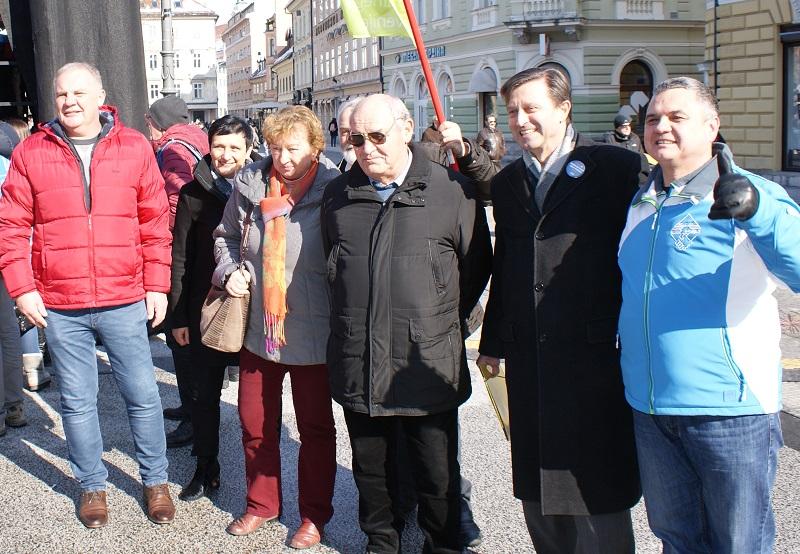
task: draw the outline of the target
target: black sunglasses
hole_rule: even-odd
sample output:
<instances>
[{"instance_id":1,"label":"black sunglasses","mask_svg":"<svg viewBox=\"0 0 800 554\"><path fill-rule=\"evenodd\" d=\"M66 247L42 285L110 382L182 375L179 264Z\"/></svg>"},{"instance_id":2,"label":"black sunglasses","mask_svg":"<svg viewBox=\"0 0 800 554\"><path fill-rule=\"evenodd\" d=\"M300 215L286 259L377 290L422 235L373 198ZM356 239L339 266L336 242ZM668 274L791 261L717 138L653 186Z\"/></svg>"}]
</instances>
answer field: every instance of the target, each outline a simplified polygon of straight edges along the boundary
<instances>
[{"instance_id":1,"label":"black sunglasses","mask_svg":"<svg viewBox=\"0 0 800 554\"><path fill-rule=\"evenodd\" d=\"M351 132L349 136L349 143L355 147L363 147L367 139L375 145L381 145L386 142L388 133L392 130L396 121L398 120L405 119L405 117L399 117L394 119L390 127L384 132L371 132L364 134Z\"/></svg>"}]
</instances>

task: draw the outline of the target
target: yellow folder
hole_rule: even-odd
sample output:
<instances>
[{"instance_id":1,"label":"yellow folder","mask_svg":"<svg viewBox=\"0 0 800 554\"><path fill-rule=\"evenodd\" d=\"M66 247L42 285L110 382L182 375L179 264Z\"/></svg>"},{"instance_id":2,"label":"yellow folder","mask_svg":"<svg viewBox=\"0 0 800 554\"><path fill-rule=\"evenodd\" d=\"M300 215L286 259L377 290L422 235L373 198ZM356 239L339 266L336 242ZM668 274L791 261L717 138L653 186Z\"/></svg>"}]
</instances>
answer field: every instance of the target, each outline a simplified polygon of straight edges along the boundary
<instances>
[{"instance_id":1,"label":"yellow folder","mask_svg":"<svg viewBox=\"0 0 800 554\"><path fill-rule=\"evenodd\" d=\"M506 386L505 369L505 365L501 363L498 375L492 376L482 368L480 369L488 395L505 436L507 440L510 440L510 424L508 402L508 395Z\"/></svg>"}]
</instances>

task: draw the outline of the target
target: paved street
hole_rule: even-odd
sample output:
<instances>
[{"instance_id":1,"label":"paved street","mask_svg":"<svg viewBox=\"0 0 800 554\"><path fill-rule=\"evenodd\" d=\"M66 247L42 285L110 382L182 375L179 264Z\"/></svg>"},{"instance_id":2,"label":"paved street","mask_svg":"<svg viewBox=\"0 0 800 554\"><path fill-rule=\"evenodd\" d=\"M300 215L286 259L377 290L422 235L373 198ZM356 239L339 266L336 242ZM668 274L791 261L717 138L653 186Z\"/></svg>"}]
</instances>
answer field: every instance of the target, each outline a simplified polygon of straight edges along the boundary
<instances>
[{"instance_id":1,"label":"paved street","mask_svg":"<svg viewBox=\"0 0 800 554\"><path fill-rule=\"evenodd\" d=\"M4 520L0 526L0 553L42 553L101 552L106 553L291 552L287 545L291 533L298 527L296 465L299 443L288 380L284 386L282 439L284 498L283 517L246 538L227 535L223 528L244 509L244 472L236 400L238 383L223 391L221 437L222 486L215 497L187 504L176 500L178 511L175 524L160 527L149 523L142 510L140 485L125 410L101 351L97 353L101 366L99 403L105 446L104 459L109 470L110 525L101 530L86 530L76 518L74 501L80 492L71 476L58 407L57 386L52 386L38 394L26 393L27 428L11 429L0 441L0 503ZM477 341L474 336L468 343L474 394L461 410L463 474L473 482L473 507L484 537L483 544L471 552L488 554L533 552L518 503L511 494L509 450L475 366ZM778 290L784 333L785 380L784 387L786 411L783 418L787 447L782 449L774 497L778 534L775 552L788 554L800 552L800 396L800 297ZM351 454L341 410L334 404L337 430L338 466L334 503L336 512L325 531L324 544L308 552L363 553L365 540L357 525L357 496L351 472ZM155 337L150 342L164 406L177 405L177 390L169 351L161 338ZM171 489L174 497L191 477L193 462L188 447L169 451ZM660 553L659 544L648 530L642 503L633 510L638 553ZM403 552L420 552L422 535L410 524L404 537ZM168 431L176 425L168 421Z\"/></svg>"},{"instance_id":2,"label":"paved street","mask_svg":"<svg viewBox=\"0 0 800 554\"><path fill-rule=\"evenodd\" d=\"M109 469L110 524L102 530L87 530L76 520L73 500L79 493L68 466L63 431L56 409L58 401L55 386L39 394L28 394L26 406L30 424L23 429L10 429L8 435L0 440L0 500L5 520L0 527L0 553L48 552L145 552L291 552L286 544L291 533L299 526L296 499L296 462L299 443L287 380L283 406L284 512L280 522L271 524L247 538L227 536L223 527L244 508L243 460L235 401L238 387L234 384L224 391L222 409L222 486L217 496L190 504L179 502L175 524L161 527L148 523L141 508L139 483L124 408L110 374L100 375L100 405L105 446L104 459ZM474 394L461 411L464 473L473 482L475 515L484 533L484 543L475 553L506 553L533 552L518 504L511 496L508 446L496 422L482 384L472 364ZM350 470L350 451L341 411L337 407L338 467L335 497L336 514L326 529L324 545L310 552L362 553L365 541L356 524L357 497ZM778 529L776 552L790 554L800 550L800 452L786 447L782 451L775 495ZM168 349L157 337L151 343L158 378L165 406L175 405L178 397ZM172 491L175 496L191 475L193 467L188 448L169 451ZM659 553L659 546L647 527L641 503L635 510L637 550L643 553ZM414 528L404 536L404 552L419 552L422 538Z\"/></svg>"}]
</instances>

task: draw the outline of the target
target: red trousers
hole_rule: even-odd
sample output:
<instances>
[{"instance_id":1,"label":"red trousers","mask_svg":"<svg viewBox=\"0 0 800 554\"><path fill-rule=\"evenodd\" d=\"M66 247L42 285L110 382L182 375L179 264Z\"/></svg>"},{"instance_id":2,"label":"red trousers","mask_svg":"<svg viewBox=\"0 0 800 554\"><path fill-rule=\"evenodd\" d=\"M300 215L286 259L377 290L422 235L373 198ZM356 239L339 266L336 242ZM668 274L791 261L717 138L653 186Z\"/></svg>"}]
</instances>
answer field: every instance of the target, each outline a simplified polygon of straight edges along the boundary
<instances>
[{"instance_id":1,"label":"red trousers","mask_svg":"<svg viewBox=\"0 0 800 554\"><path fill-rule=\"evenodd\" d=\"M302 519L310 520L321 530L333 515L332 501L336 470L336 434L332 412L332 405L326 365L293 366L268 361L243 348L240 355L240 377L238 403L244 451L247 488L247 512L262 517L274 517L282 511L280 438L282 403L282 385L286 372L290 375L293 399L301 445L299 450L298 471L299 512Z\"/></svg>"}]
</instances>

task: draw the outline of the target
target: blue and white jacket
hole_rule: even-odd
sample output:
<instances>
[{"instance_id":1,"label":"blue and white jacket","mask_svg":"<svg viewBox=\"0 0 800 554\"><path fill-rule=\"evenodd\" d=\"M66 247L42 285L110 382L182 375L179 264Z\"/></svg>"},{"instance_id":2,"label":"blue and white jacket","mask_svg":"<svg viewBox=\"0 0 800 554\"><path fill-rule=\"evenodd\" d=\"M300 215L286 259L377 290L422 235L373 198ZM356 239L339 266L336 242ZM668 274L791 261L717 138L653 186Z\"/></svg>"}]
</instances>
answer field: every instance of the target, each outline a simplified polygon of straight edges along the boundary
<instances>
[{"instance_id":1,"label":"blue and white jacket","mask_svg":"<svg viewBox=\"0 0 800 554\"><path fill-rule=\"evenodd\" d=\"M626 397L631 407L642 412L663 415L713 415L732 416L778 412L781 406L781 357L779 345L781 335L776 301L772 294L778 278L796 292L800 291L800 208L779 185L731 164L735 172L746 175L761 195L758 210L748 221L710 220L707 215L713 202L713 186L719 176L715 157L707 165L663 190L660 169L656 168L644 188L634 197L620 242L619 263L623 277L623 300L619 324L621 359ZM714 144L714 154L732 158L729 149L722 144Z\"/></svg>"}]
</instances>

